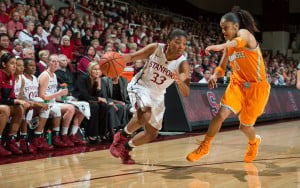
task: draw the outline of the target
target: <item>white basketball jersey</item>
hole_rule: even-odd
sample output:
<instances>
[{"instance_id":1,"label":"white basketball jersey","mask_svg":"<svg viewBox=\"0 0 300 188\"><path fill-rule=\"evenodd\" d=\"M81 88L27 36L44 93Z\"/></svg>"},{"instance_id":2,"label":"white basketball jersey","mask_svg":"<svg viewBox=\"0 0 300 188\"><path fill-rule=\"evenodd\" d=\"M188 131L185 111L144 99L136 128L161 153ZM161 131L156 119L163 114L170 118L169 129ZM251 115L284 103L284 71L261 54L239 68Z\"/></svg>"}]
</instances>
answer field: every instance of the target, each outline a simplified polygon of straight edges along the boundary
<instances>
[{"instance_id":1,"label":"white basketball jersey","mask_svg":"<svg viewBox=\"0 0 300 188\"><path fill-rule=\"evenodd\" d=\"M24 95L25 99L30 100L38 96L38 82L37 78L33 75L32 76L32 80L28 79L24 74L23 77L23 78L25 82L24 87Z\"/></svg>"},{"instance_id":2,"label":"white basketball jersey","mask_svg":"<svg viewBox=\"0 0 300 188\"><path fill-rule=\"evenodd\" d=\"M49 71L44 71L39 77L39 78L44 74L46 74L48 76L49 80L49 82L47 88L45 92L45 95L49 95L54 93L57 92L58 82L57 83L57 78L55 73L53 73L53 77L51 77L49 73L47 72ZM52 99L51 99L49 103L55 103L55 98L54 98Z\"/></svg>"},{"instance_id":3,"label":"white basketball jersey","mask_svg":"<svg viewBox=\"0 0 300 188\"><path fill-rule=\"evenodd\" d=\"M140 85L148 88L152 91L156 93L165 93L166 88L170 86L173 82L174 80L172 74L175 69L178 73L178 68L181 62L187 59L182 55L177 58L177 59L169 61L167 59L164 52L165 44L159 43L154 53L149 57L149 61L145 64L143 69L138 73L133 78L128 86L129 90L133 88L136 85Z\"/></svg>"},{"instance_id":4,"label":"white basketball jersey","mask_svg":"<svg viewBox=\"0 0 300 188\"><path fill-rule=\"evenodd\" d=\"M19 95L22 84L22 76L21 75L17 76L19 77L17 82L17 80L15 80L14 91L15 92L15 96L18 97L18 95Z\"/></svg>"}]
</instances>

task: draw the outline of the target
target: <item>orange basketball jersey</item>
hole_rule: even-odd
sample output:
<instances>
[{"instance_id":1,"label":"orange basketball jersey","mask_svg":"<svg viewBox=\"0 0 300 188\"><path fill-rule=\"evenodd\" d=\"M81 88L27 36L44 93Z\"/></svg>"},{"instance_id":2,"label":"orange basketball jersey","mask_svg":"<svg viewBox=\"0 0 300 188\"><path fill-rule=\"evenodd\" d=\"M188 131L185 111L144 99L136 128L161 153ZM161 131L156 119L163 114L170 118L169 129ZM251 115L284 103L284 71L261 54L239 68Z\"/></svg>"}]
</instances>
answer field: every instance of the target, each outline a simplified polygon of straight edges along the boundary
<instances>
[{"instance_id":1,"label":"orange basketball jersey","mask_svg":"<svg viewBox=\"0 0 300 188\"><path fill-rule=\"evenodd\" d=\"M233 76L237 78L239 81L244 82L242 81L251 82L258 82L266 80L266 74L265 65L259 45L257 45L257 47L253 49L245 48L247 47L235 48L237 47L232 48L228 48L228 56L230 63L233 68Z\"/></svg>"}]
</instances>

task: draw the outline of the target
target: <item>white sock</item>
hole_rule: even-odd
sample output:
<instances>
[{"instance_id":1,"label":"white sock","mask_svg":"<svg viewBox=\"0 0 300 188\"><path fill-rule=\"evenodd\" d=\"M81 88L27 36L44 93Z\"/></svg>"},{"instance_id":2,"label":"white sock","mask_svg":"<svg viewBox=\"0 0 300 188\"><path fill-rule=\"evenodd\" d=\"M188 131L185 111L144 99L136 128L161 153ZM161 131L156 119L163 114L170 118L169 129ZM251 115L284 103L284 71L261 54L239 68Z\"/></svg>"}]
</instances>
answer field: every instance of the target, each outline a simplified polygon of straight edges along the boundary
<instances>
[{"instance_id":1,"label":"white sock","mask_svg":"<svg viewBox=\"0 0 300 188\"><path fill-rule=\"evenodd\" d=\"M52 131L56 131L59 132L60 131L60 127L56 127L52 129L54 130Z\"/></svg>"},{"instance_id":2,"label":"white sock","mask_svg":"<svg viewBox=\"0 0 300 188\"><path fill-rule=\"evenodd\" d=\"M129 146L133 148L136 147L133 143L133 141L131 139L128 143Z\"/></svg>"},{"instance_id":3,"label":"white sock","mask_svg":"<svg viewBox=\"0 0 300 188\"><path fill-rule=\"evenodd\" d=\"M127 128L127 125L124 129L124 132L128 134L129 135L133 134L131 133L133 132L129 132Z\"/></svg>"},{"instance_id":4,"label":"white sock","mask_svg":"<svg viewBox=\"0 0 300 188\"><path fill-rule=\"evenodd\" d=\"M77 125L73 125L72 127L71 134L73 135L77 134L77 133L79 126Z\"/></svg>"},{"instance_id":5,"label":"white sock","mask_svg":"<svg viewBox=\"0 0 300 188\"><path fill-rule=\"evenodd\" d=\"M62 127L62 135L66 135L68 132L68 127Z\"/></svg>"},{"instance_id":6,"label":"white sock","mask_svg":"<svg viewBox=\"0 0 300 188\"><path fill-rule=\"evenodd\" d=\"M43 130L42 132L34 131L34 134L39 135L43 133ZM54 129L53 128L53 130L54 130ZM59 130L58 129L58 131L59 131Z\"/></svg>"},{"instance_id":7,"label":"white sock","mask_svg":"<svg viewBox=\"0 0 300 188\"><path fill-rule=\"evenodd\" d=\"M26 136L28 134L26 133L21 132L20 135Z\"/></svg>"}]
</instances>

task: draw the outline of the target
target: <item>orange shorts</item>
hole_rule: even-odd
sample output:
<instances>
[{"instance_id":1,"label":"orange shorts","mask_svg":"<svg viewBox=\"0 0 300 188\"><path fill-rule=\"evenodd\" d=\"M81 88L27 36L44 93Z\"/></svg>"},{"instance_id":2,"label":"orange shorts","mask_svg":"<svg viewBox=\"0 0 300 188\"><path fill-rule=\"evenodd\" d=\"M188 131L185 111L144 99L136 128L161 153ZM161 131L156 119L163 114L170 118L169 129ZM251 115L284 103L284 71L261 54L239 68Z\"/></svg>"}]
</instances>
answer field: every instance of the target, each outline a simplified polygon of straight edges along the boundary
<instances>
[{"instance_id":1,"label":"orange shorts","mask_svg":"<svg viewBox=\"0 0 300 188\"><path fill-rule=\"evenodd\" d=\"M255 83L232 81L228 86L223 97L222 96L221 105L228 108L236 114L240 112L239 119L241 124L251 126L255 124L257 117L263 113L269 97L270 89L270 84L266 81L262 81L258 83Z\"/></svg>"}]
</instances>

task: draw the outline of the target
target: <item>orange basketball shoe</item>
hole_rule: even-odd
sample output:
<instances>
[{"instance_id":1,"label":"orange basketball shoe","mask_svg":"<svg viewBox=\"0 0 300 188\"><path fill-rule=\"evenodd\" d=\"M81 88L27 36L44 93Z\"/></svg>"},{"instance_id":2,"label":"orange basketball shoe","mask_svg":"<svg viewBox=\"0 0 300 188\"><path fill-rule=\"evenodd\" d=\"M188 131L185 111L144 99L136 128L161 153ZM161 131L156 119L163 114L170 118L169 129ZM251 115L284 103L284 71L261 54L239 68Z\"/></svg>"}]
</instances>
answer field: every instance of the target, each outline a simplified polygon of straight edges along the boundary
<instances>
[{"instance_id":1,"label":"orange basketball shoe","mask_svg":"<svg viewBox=\"0 0 300 188\"><path fill-rule=\"evenodd\" d=\"M261 141L261 137L258 135L256 135L255 142L256 143L251 144L249 140L248 144L247 151L245 155L245 162L249 162L253 161L256 158L258 151L259 146Z\"/></svg>"},{"instance_id":2,"label":"orange basketball shoe","mask_svg":"<svg viewBox=\"0 0 300 188\"><path fill-rule=\"evenodd\" d=\"M188 161L193 162L199 159L203 156L208 154L209 152L210 146L210 142L206 141L201 141L197 140L198 144L200 145L197 149L190 153L188 155L186 158Z\"/></svg>"}]
</instances>

